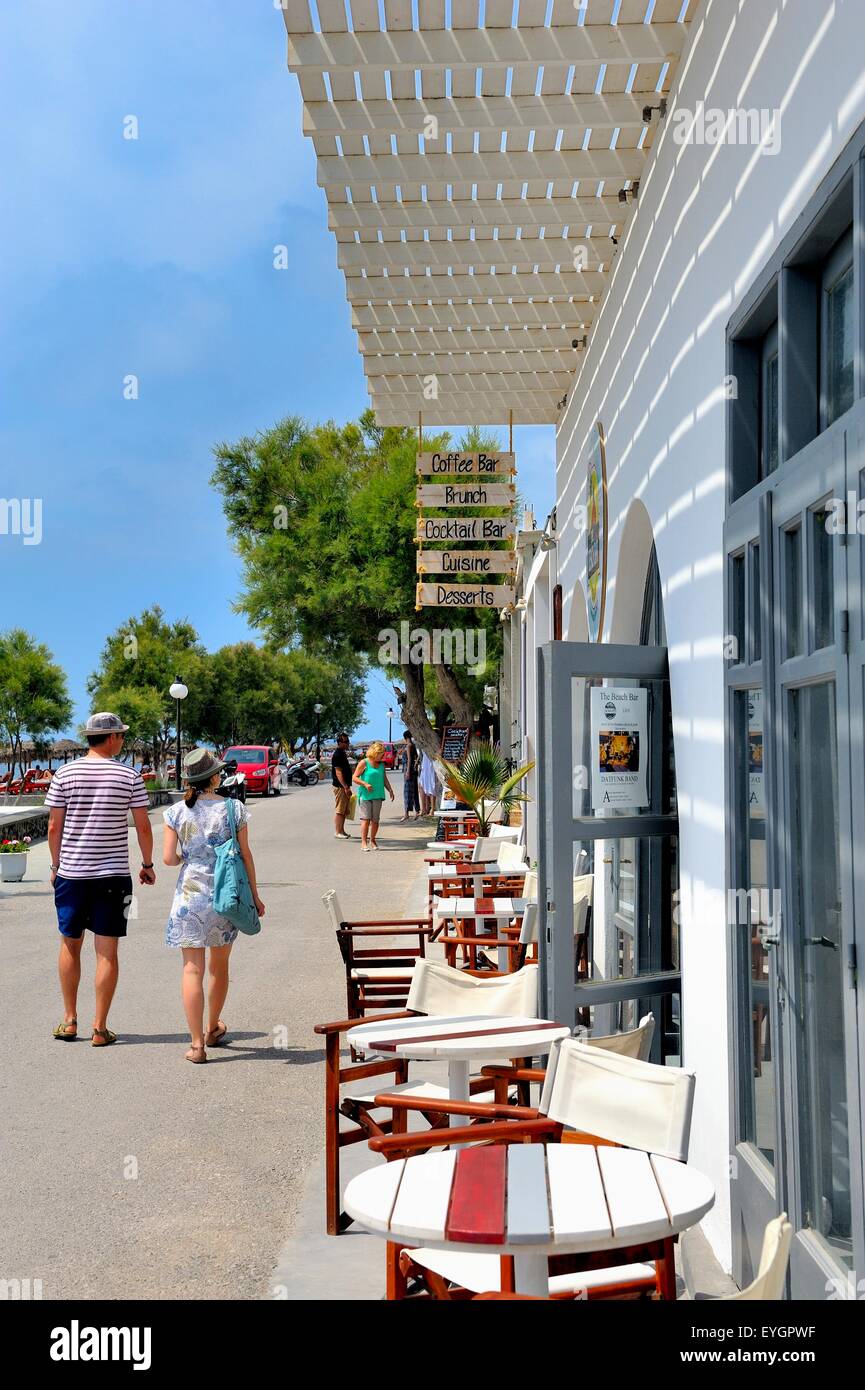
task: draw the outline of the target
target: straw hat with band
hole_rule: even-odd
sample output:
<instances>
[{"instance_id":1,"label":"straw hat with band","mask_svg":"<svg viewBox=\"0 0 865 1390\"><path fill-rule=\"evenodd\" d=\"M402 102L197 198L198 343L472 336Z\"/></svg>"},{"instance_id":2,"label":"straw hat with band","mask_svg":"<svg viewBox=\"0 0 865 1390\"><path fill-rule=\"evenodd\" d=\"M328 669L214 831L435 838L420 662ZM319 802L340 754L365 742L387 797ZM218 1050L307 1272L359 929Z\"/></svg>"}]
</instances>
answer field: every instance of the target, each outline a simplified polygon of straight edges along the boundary
<instances>
[{"instance_id":1,"label":"straw hat with band","mask_svg":"<svg viewBox=\"0 0 865 1390\"><path fill-rule=\"evenodd\" d=\"M183 759L183 771L185 779L191 786L201 786L209 782L216 773L221 771L226 765L224 760L219 759L207 748L197 748L192 750Z\"/></svg>"}]
</instances>

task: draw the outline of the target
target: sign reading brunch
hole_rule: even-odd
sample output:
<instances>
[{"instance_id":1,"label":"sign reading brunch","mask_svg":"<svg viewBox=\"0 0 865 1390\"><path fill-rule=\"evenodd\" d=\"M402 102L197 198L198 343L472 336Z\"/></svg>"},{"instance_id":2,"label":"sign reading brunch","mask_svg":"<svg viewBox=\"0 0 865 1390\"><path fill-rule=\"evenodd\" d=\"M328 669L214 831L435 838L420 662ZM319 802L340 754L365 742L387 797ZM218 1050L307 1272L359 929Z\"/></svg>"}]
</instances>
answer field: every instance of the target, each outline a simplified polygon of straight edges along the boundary
<instances>
[{"instance_id":1,"label":"sign reading brunch","mask_svg":"<svg viewBox=\"0 0 865 1390\"><path fill-rule=\"evenodd\" d=\"M600 640L603 626L607 578L607 491L605 445L603 425L597 421L597 435L589 457L587 475L586 579L589 640L595 642Z\"/></svg>"},{"instance_id":2,"label":"sign reading brunch","mask_svg":"<svg viewBox=\"0 0 865 1390\"><path fill-rule=\"evenodd\" d=\"M594 687L591 692L592 808L601 811L612 808L640 808L648 805L646 769L648 752L647 691L639 687L613 688Z\"/></svg>"},{"instance_id":3,"label":"sign reading brunch","mask_svg":"<svg viewBox=\"0 0 865 1390\"><path fill-rule=\"evenodd\" d=\"M451 509L467 512L481 508L498 514L424 517L418 519L418 536L416 608L433 607L504 609L513 605L516 594L511 582L516 569L514 512L516 497L513 453L481 451L471 452L419 452L417 459L417 506L442 512ZM438 542L440 548L451 544L461 548L423 550L424 542ZM461 549L476 542L499 548ZM435 584L423 578L430 575L442 577ZM462 582L447 583L448 577Z\"/></svg>"}]
</instances>

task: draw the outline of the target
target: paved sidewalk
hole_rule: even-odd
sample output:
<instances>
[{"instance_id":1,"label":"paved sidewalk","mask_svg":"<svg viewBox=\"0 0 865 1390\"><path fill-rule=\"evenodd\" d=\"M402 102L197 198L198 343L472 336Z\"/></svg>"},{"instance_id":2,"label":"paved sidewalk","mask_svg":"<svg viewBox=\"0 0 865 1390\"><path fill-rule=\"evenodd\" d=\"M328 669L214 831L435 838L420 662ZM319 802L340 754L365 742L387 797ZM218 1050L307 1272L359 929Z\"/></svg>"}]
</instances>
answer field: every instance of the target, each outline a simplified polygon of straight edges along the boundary
<instances>
[{"instance_id":1,"label":"paved sidewalk","mask_svg":"<svg viewBox=\"0 0 865 1390\"><path fill-rule=\"evenodd\" d=\"M180 954L163 946L163 931L177 870L161 868L161 815L156 812L158 885L136 891L139 913L121 947L121 979L110 1021L121 1040L110 1049L91 1049L93 952L86 947L79 1010L82 1038L71 1044L55 1042L50 1032L62 1014L56 975L57 938L45 843L31 853L25 882L0 887L0 936L3 948L3 1026L0 1035L3 1177L0 1193L0 1278L42 1278L44 1298L267 1298L271 1273L299 1217L305 1183L322 1150L323 1050L312 1030L316 1022L345 1015L344 973L319 894L335 886L345 909L359 916L404 915L429 825L400 825L401 789L395 779L396 802L385 810L379 855L332 838L330 786L295 790L275 800L252 799L250 834L268 914L260 937L239 939L232 958L232 985L225 1013L231 1036L228 1048L212 1050L207 1068L184 1062L187 1037L180 997ZM133 836L133 866L140 861Z\"/></svg>"}]
</instances>

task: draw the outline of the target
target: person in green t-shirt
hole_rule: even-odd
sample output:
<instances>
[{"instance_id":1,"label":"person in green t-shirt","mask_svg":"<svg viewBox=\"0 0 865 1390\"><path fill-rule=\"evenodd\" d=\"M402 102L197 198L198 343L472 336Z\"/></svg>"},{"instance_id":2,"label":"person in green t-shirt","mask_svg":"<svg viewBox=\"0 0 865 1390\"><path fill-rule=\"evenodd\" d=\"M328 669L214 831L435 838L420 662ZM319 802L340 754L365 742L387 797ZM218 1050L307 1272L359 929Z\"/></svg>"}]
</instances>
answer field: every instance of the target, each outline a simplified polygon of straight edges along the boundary
<instances>
[{"instance_id":1,"label":"person in green t-shirt","mask_svg":"<svg viewBox=\"0 0 865 1390\"><path fill-rule=\"evenodd\" d=\"M385 747L381 741L376 741L368 747L366 754L355 770L352 781L358 788L358 807L361 829L362 852L379 849L376 840L386 790L391 800L395 798L383 762Z\"/></svg>"}]
</instances>

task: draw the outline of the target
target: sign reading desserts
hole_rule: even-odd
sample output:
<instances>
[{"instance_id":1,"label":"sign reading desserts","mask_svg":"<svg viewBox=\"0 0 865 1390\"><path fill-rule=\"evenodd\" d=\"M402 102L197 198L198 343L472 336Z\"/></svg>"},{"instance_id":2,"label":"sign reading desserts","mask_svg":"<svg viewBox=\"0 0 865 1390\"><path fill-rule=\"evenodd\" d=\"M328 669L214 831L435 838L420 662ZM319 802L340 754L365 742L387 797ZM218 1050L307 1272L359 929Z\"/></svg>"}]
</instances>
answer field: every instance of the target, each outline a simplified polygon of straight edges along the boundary
<instances>
[{"instance_id":1,"label":"sign reading desserts","mask_svg":"<svg viewBox=\"0 0 865 1390\"><path fill-rule=\"evenodd\" d=\"M444 515L419 515L416 542L418 546L416 566L419 577L416 590L416 608L434 607L503 609L513 604L515 597L514 580L516 567L514 509L516 499L514 454L488 451L462 452L420 452L417 457L418 482L416 504L420 512L431 510ZM445 515L450 509L461 513L457 516ZM464 549L476 543L479 549ZM430 542L435 548L423 549Z\"/></svg>"}]
</instances>

